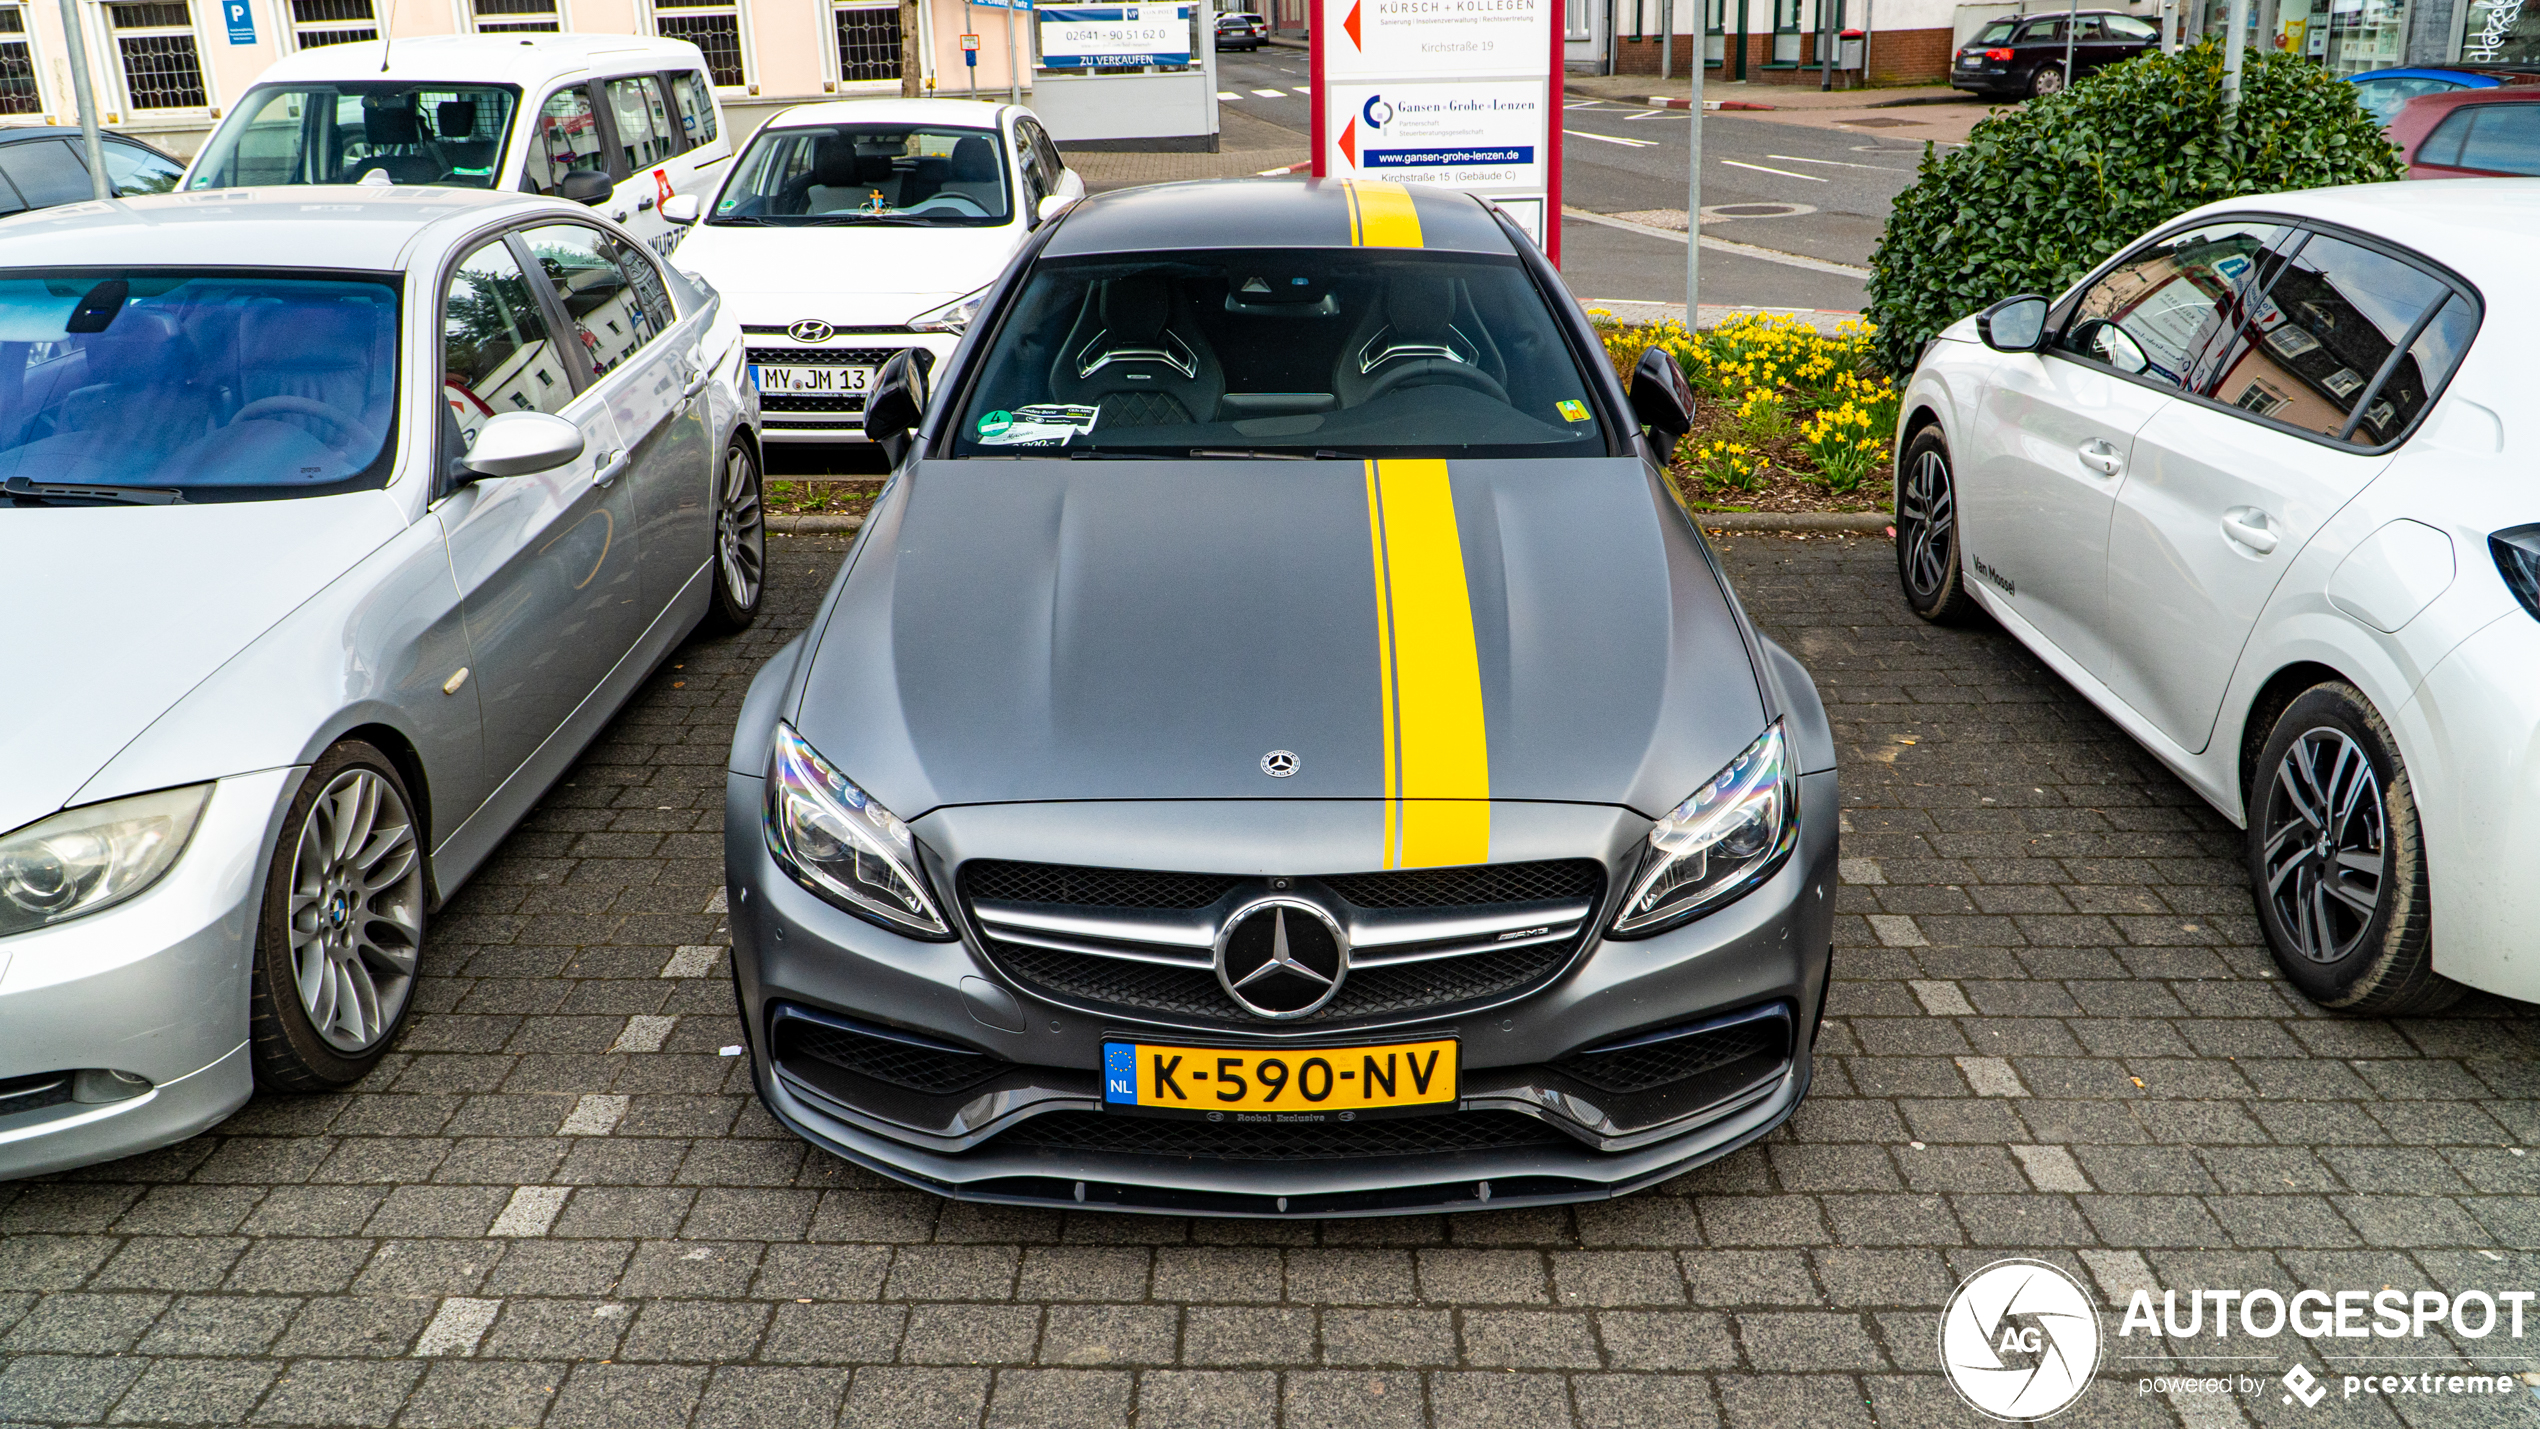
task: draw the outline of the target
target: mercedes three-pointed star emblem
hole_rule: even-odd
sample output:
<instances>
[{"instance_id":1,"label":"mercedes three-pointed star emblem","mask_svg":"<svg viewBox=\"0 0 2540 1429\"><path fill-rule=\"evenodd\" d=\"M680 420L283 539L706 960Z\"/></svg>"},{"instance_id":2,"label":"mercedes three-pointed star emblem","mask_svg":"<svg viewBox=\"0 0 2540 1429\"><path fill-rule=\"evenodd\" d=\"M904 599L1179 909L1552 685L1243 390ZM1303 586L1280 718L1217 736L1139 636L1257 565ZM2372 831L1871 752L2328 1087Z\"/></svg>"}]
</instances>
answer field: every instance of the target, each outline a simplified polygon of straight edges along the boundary
<instances>
[{"instance_id":1,"label":"mercedes three-pointed star emblem","mask_svg":"<svg viewBox=\"0 0 2540 1429\"><path fill-rule=\"evenodd\" d=\"M1289 1020L1310 1015L1332 1001L1347 974L1349 942L1344 930L1331 914L1304 899L1273 896L1248 903L1225 922L1216 941L1216 970L1223 990L1245 1011L1269 1020Z\"/></svg>"}]
</instances>

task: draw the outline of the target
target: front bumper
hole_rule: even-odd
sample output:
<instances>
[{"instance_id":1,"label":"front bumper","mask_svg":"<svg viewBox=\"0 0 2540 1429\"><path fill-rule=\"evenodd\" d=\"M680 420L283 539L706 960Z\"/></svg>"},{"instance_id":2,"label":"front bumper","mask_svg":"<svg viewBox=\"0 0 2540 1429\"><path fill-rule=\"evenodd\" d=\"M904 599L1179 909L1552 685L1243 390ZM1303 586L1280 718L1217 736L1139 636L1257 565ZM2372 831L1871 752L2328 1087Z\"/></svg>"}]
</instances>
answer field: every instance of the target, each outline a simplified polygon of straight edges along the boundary
<instances>
[{"instance_id":1,"label":"front bumper","mask_svg":"<svg viewBox=\"0 0 2540 1429\"><path fill-rule=\"evenodd\" d=\"M812 1142L866 1168L955 1198L1021 1204L1082 1204L1160 1213L1315 1217L1573 1201L1625 1194L1726 1154L1776 1127L1804 1097L1828 970L1837 834L1835 775L1828 772L1801 777L1799 847L1771 879L1739 900L1676 931L1643 941L1590 943L1556 977L1502 1002L1315 1033L1267 1026L1238 1032L1047 999L1011 981L968 943L907 940L842 912L805 891L775 865L762 836L761 779L729 775L726 851L734 958L758 1091L773 1114ZM1295 1158L1178 1154L1174 1136L1008 1134L1047 1114L1094 1132L1105 1112L1097 1073L1107 1037L1304 1047L1458 1038L1464 1073L1452 1117L1460 1128L1531 1126L1530 1134L1444 1138L1451 1149ZM921 830L949 861L988 849L1031 860L1073 849L1078 862L1096 862L1129 824L1152 849L1212 848L1248 868L1287 840L1259 823L1286 823L1299 848L1315 847L1310 805L1268 814L1181 803L1086 809L1043 805L964 810L965 824ZM1781 1039L1770 1061L1741 1064L1733 1083L1689 1081L1655 1095L1608 1095L1582 1085L1562 1065L1583 1049L1726 1015L1773 1018ZM799 1017L1002 1060L1006 1073L938 1096L772 1056L776 1022ZM1530 835L1494 814L1494 858L1508 860L1597 849L1610 870L1630 855L1647 823L1621 811L1558 805Z\"/></svg>"},{"instance_id":2,"label":"front bumper","mask_svg":"<svg viewBox=\"0 0 2540 1429\"><path fill-rule=\"evenodd\" d=\"M761 441L768 443L863 442L864 393L804 394L766 391L758 385L758 367L772 365L877 367L905 349L921 347L933 353L938 371L959 342L958 334L893 330L841 331L817 345L799 342L782 330L754 326L744 328L748 383L758 394Z\"/></svg>"},{"instance_id":3,"label":"front bumper","mask_svg":"<svg viewBox=\"0 0 2540 1429\"><path fill-rule=\"evenodd\" d=\"M36 1175L137 1153L186 1138L224 1119L244 1103L253 1088L247 1041L250 966L272 832L303 771L293 767L220 780L186 851L159 884L125 904L56 926L0 940L0 1088L27 1087L29 1095L0 1103L0 1180ZM68 1096L82 1071L119 1073L148 1083L142 1091L92 1075L86 1089L116 1100L83 1100ZM59 1092L34 1091L57 1077L68 1078Z\"/></svg>"}]
</instances>

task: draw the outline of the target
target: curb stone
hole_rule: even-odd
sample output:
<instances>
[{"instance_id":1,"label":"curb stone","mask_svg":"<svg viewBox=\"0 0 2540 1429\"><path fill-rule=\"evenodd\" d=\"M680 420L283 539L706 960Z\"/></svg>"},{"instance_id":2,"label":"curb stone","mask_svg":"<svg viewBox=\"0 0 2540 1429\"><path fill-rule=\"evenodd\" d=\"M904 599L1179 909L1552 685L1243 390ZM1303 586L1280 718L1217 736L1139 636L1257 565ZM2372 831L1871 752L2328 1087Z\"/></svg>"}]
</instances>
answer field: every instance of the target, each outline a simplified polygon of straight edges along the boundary
<instances>
[{"instance_id":1,"label":"curb stone","mask_svg":"<svg viewBox=\"0 0 2540 1429\"><path fill-rule=\"evenodd\" d=\"M1882 536L1891 526L1893 518L1884 512L1846 513L1696 512L1695 517L1705 530L1745 533L1845 533ZM783 535L855 533L865 522L861 515L813 514L769 516L767 524L771 533Z\"/></svg>"}]
</instances>

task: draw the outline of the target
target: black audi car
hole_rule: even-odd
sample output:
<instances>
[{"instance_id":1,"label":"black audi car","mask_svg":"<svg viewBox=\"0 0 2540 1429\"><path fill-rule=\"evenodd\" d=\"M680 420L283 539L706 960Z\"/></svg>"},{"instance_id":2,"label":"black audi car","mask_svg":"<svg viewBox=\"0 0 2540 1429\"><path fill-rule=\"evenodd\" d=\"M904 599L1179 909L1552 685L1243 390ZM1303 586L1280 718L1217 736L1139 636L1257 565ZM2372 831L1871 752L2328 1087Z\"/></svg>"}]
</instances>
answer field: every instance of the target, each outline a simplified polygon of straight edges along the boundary
<instances>
[{"instance_id":1,"label":"black audi car","mask_svg":"<svg viewBox=\"0 0 2540 1429\"><path fill-rule=\"evenodd\" d=\"M2104 66L2128 59L2160 45L2160 29L2153 23L2118 11L2083 11L2068 16L2064 13L2006 17L1990 22L1955 54L1950 73L1951 86L1972 92L2024 98L2051 94Z\"/></svg>"},{"instance_id":2,"label":"black audi car","mask_svg":"<svg viewBox=\"0 0 2540 1429\"><path fill-rule=\"evenodd\" d=\"M1239 49L1248 51L1257 50L1265 41L1269 28L1267 20L1256 12L1228 12L1219 16L1215 23L1216 44L1220 50Z\"/></svg>"}]
</instances>

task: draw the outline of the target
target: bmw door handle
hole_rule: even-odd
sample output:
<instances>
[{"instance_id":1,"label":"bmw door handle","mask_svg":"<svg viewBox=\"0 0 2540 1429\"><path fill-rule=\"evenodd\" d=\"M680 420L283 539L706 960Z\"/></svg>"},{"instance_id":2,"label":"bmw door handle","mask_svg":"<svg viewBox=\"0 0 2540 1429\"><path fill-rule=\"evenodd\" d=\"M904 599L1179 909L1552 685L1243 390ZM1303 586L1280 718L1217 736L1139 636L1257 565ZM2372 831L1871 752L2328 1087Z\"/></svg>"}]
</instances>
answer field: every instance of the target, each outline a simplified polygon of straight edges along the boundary
<instances>
[{"instance_id":1,"label":"bmw door handle","mask_svg":"<svg viewBox=\"0 0 2540 1429\"><path fill-rule=\"evenodd\" d=\"M629 454L622 450L608 455L601 466L594 474L592 483L595 488L605 488L624 472L629 464Z\"/></svg>"},{"instance_id":2,"label":"bmw door handle","mask_svg":"<svg viewBox=\"0 0 2540 1429\"><path fill-rule=\"evenodd\" d=\"M2076 452L2085 467L2104 476L2115 476L2122 469L2123 456L2114 445L2100 438L2081 444Z\"/></svg>"},{"instance_id":3,"label":"bmw door handle","mask_svg":"<svg viewBox=\"0 0 2540 1429\"><path fill-rule=\"evenodd\" d=\"M2221 519L2222 533L2230 540L2260 556L2270 554L2279 545L2279 537L2271 528L2266 513L2255 508L2239 507L2226 512Z\"/></svg>"}]
</instances>

